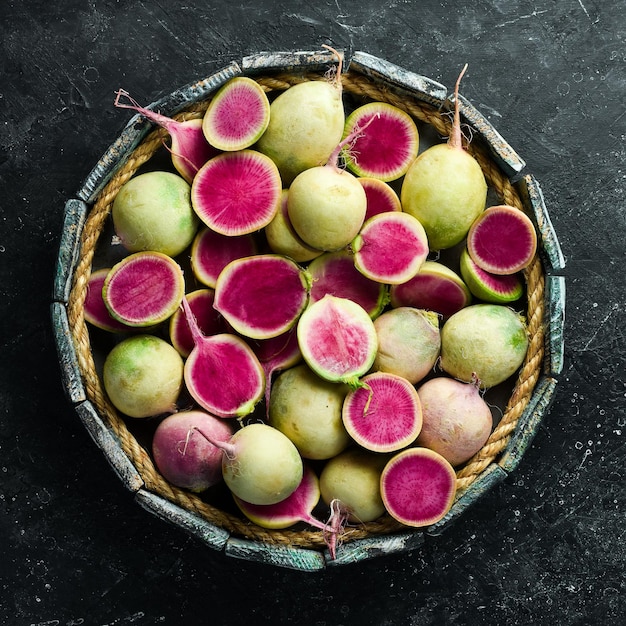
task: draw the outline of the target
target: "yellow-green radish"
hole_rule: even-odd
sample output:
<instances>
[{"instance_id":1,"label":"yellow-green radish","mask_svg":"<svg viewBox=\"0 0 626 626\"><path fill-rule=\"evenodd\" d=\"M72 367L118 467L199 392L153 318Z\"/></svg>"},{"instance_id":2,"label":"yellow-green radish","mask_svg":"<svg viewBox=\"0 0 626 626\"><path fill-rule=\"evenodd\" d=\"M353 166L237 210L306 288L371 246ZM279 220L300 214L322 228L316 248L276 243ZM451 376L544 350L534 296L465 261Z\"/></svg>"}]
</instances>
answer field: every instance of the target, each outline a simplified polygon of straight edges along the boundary
<instances>
[{"instance_id":1,"label":"yellow-green radish","mask_svg":"<svg viewBox=\"0 0 626 626\"><path fill-rule=\"evenodd\" d=\"M470 257L468 252L465 248L460 255L460 272L463 279L473 296L485 302L500 304L511 303L516 301L522 296L524 289L523 279L519 273L503 275L493 274L482 269Z\"/></svg>"}]
</instances>

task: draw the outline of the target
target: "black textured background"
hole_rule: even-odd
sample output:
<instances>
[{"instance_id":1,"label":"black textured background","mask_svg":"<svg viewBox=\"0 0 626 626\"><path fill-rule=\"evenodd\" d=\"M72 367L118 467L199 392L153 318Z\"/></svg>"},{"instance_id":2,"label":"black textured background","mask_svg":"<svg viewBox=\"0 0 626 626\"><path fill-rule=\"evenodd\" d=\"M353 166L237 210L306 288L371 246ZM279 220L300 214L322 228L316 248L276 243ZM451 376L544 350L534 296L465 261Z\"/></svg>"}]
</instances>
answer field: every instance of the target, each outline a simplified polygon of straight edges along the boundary
<instances>
[{"instance_id":1,"label":"black textured background","mask_svg":"<svg viewBox=\"0 0 626 626\"><path fill-rule=\"evenodd\" d=\"M623 3L600 0L349 1L289 0L227 1L3 0L0 6L0 304L2 335L0 373L0 624L18 625L281 624L333 625L512 624L618 624L626 611L625 487L626 439L625 245L626 23ZM464 62L470 63L461 91L491 122L525 160L540 184L567 262L566 361L553 406L517 471L488 494L451 529L416 552L308 575L225 558L136 506L89 437L63 395L48 311L63 207L130 116L113 108L114 90L124 86L140 103L150 102L245 55L265 50L316 49L323 43L368 52L451 86Z\"/></svg>"}]
</instances>

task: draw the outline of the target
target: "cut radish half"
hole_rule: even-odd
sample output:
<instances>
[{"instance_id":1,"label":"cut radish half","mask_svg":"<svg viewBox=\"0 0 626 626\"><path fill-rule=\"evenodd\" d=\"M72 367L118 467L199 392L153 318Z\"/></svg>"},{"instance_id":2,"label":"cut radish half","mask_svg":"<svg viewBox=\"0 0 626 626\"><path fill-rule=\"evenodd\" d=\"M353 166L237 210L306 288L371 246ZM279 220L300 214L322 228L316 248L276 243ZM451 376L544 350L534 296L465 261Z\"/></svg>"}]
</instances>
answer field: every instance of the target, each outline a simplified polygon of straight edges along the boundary
<instances>
[{"instance_id":1,"label":"cut radish half","mask_svg":"<svg viewBox=\"0 0 626 626\"><path fill-rule=\"evenodd\" d=\"M215 148L226 151L242 150L251 146L260 138L267 128L270 118L270 104L263 88L253 79L243 76L239 76L229 80L217 92L209 104L203 120L202 127L206 140Z\"/></svg>"},{"instance_id":2,"label":"cut radish half","mask_svg":"<svg viewBox=\"0 0 626 626\"><path fill-rule=\"evenodd\" d=\"M376 332L372 321L367 312L359 305L348 299L328 295L313 304L302 314L298 324L297 332L300 348L305 362L322 378L337 382L344 382L353 388L360 387L359 377L364 375L370 368L375 357L378 345Z\"/></svg>"},{"instance_id":3,"label":"cut radish half","mask_svg":"<svg viewBox=\"0 0 626 626\"><path fill-rule=\"evenodd\" d=\"M212 229L224 235L240 235L252 233L264 227L272 220L278 209L282 190L282 185L278 169L270 158L256 151L248 149L234 152L226 152L218 155L207 162L196 175L191 186L191 195L192 205L201 220Z\"/></svg>"},{"instance_id":4,"label":"cut radish half","mask_svg":"<svg viewBox=\"0 0 626 626\"><path fill-rule=\"evenodd\" d=\"M392 211L401 211L401 205L399 197L392 187L385 182L379 179L368 177L357 178L365 190L367 203L365 221L372 217L381 213Z\"/></svg>"},{"instance_id":5,"label":"cut radish half","mask_svg":"<svg viewBox=\"0 0 626 626\"><path fill-rule=\"evenodd\" d=\"M401 212L388 212L370 218L363 226L351 245L354 255L355 266L363 275L378 282L389 284L397 284L406 282L415 276L428 256L429 250L426 233L418 220L409 214Z\"/></svg>"},{"instance_id":6,"label":"cut radish half","mask_svg":"<svg viewBox=\"0 0 626 626\"><path fill-rule=\"evenodd\" d=\"M376 452L395 452L411 444L417 438L422 426L422 413L420 400L415 387L404 378L390 373L378 372L362 377L363 386L350 392L344 401L342 415L344 426L353 439L364 448Z\"/></svg>"},{"instance_id":7,"label":"cut radish half","mask_svg":"<svg viewBox=\"0 0 626 626\"><path fill-rule=\"evenodd\" d=\"M130 327L116 319L111 315L103 300L102 291L104 282L111 268L103 268L93 272L90 276L87 287L84 305L84 316L86 321L100 329L112 332L120 332L131 331Z\"/></svg>"},{"instance_id":8,"label":"cut radish half","mask_svg":"<svg viewBox=\"0 0 626 626\"><path fill-rule=\"evenodd\" d=\"M456 476L452 465L441 455L427 448L413 447L398 453L386 465L381 476L381 495L387 512L400 523L414 527L429 526L442 519L451 508L456 492Z\"/></svg>"},{"instance_id":9,"label":"cut radish half","mask_svg":"<svg viewBox=\"0 0 626 626\"><path fill-rule=\"evenodd\" d=\"M393 285L390 290L390 300L393 307L407 306L434 311L447 318L471 302L471 293L459 275L443 264L433 261L425 261L416 275L411 279L403 284Z\"/></svg>"},{"instance_id":10,"label":"cut radish half","mask_svg":"<svg viewBox=\"0 0 626 626\"><path fill-rule=\"evenodd\" d=\"M502 275L513 274L523 269L529 265L535 255L537 247L537 235L532 222L526 214L512 206L504 205L488 207L475 219L470 228L467 237L467 250L473 261L482 269L493 274Z\"/></svg>"},{"instance_id":11,"label":"cut radish half","mask_svg":"<svg viewBox=\"0 0 626 626\"><path fill-rule=\"evenodd\" d=\"M145 327L155 325L168 319L180 305L185 287L182 269L172 258L162 253L145 251L129 255L112 267L103 284L103 298L106 306L112 316L120 322L133 327Z\"/></svg>"},{"instance_id":12,"label":"cut radish half","mask_svg":"<svg viewBox=\"0 0 626 626\"><path fill-rule=\"evenodd\" d=\"M216 285L214 306L237 332L254 339L266 339L280 335L292 327L308 303L310 281L307 272L292 260L280 255L267 254L253 256L233 261L226 266L219 276Z\"/></svg>"},{"instance_id":13,"label":"cut radish half","mask_svg":"<svg viewBox=\"0 0 626 626\"><path fill-rule=\"evenodd\" d=\"M344 137L373 119L367 128L344 153L347 167L358 176L377 178L384 181L396 180L405 174L417 155L419 146L419 136L416 124L408 114L393 105L381 102L371 102L356 109L347 117L344 132Z\"/></svg>"},{"instance_id":14,"label":"cut radish half","mask_svg":"<svg viewBox=\"0 0 626 626\"><path fill-rule=\"evenodd\" d=\"M192 244L190 261L194 276L204 285L214 288L220 273L228 263L239 258L251 256L257 253L257 245L252 233L238 236L229 236L218 233L209 228L205 227L198 232Z\"/></svg>"},{"instance_id":15,"label":"cut radish half","mask_svg":"<svg viewBox=\"0 0 626 626\"><path fill-rule=\"evenodd\" d=\"M352 300L364 308L372 319L376 318L388 303L388 289L386 285L369 279L356 269L352 255L347 249L342 251L325 253L311 262L308 267L311 280L311 286L310 299L311 303L320 300L327 294Z\"/></svg>"},{"instance_id":16,"label":"cut radish half","mask_svg":"<svg viewBox=\"0 0 626 626\"><path fill-rule=\"evenodd\" d=\"M460 266L461 276L474 296L486 302L499 304L512 302L520 298L523 292L523 281L519 273L500 275L487 272L479 267L470 257L468 251L463 249L460 259Z\"/></svg>"}]
</instances>

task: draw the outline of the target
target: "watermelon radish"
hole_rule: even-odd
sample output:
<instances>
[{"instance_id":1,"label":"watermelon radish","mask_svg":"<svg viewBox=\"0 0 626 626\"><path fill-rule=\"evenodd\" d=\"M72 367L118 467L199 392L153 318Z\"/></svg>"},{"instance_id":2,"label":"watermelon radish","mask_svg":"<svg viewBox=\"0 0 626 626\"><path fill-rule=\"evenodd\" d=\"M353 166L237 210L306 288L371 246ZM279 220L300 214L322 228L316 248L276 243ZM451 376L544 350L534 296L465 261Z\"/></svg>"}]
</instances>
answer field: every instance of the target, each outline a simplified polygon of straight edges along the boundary
<instances>
[{"instance_id":1,"label":"watermelon radish","mask_svg":"<svg viewBox=\"0 0 626 626\"><path fill-rule=\"evenodd\" d=\"M102 295L102 290L105 279L111 268L102 268L91 273L87 287L84 305L84 317L86 321L96 327L109 332L126 332L132 330L129 326L112 317L104 302Z\"/></svg>"},{"instance_id":2,"label":"watermelon radish","mask_svg":"<svg viewBox=\"0 0 626 626\"><path fill-rule=\"evenodd\" d=\"M428 241L424 228L412 215L402 212L387 212L373 217L363 224L362 228L351 244L355 266L361 273L372 280L387 284L405 283L416 275L429 253Z\"/></svg>"},{"instance_id":3,"label":"watermelon radish","mask_svg":"<svg viewBox=\"0 0 626 626\"><path fill-rule=\"evenodd\" d=\"M211 289L199 289L186 294L187 301L201 331L205 335L213 335L227 332L228 328L224 320L213 307L215 292ZM169 334L170 340L175 349L185 358L189 356L194 346L194 340L183 310L179 307L170 319L169 328Z\"/></svg>"},{"instance_id":4,"label":"watermelon radish","mask_svg":"<svg viewBox=\"0 0 626 626\"><path fill-rule=\"evenodd\" d=\"M390 289L390 302L393 307L409 306L420 309L432 310L446 318L471 303L471 294L468 288L459 275L442 263L427 260L422 265L419 271L413 278L402 284L392 285Z\"/></svg>"},{"instance_id":5,"label":"watermelon radish","mask_svg":"<svg viewBox=\"0 0 626 626\"><path fill-rule=\"evenodd\" d=\"M307 305L310 283L307 272L292 260L284 256L271 254L261 254L231 261L219 275L216 285L214 306L238 333L254 339L266 339L280 335L293 326Z\"/></svg>"},{"instance_id":6,"label":"watermelon radish","mask_svg":"<svg viewBox=\"0 0 626 626\"><path fill-rule=\"evenodd\" d=\"M344 136L348 136L355 128L363 127L370 118L373 122L368 126L367 131L356 138L349 149L344 151L344 158L348 169L358 176L375 178L385 181L393 181L404 175L417 155L419 146L419 133L414 120L406 113L393 105L382 102L371 102L357 108L347 117L344 130Z\"/></svg>"},{"instance_id":7,"label":"watermelon radish","mask_svg":"<svg viewBox=\"0 0 626 626\"><path fill-rule=\"evenodd\" d=\"M202 128L205 137L209 144L220 150L229 151L243 150L253 145L265 131L269 123L270 115L270 104L263 88L253 79L243 76L237 76L229 80L219 89L210 102L203 119Z\"/></svg>"},{"instance_id":8,"label":"watermelon radish","mask_svg":"<svg viewBox=\"0 0 626 626\"><path fill-rule=\"evenodd\" d=\"M308 267L311 280L310 303L316 302L328 294L349 299L363 307L372 319L376 318L388 303L388 289L385 284L369 279L356 269L352 255L347 249L335 252L327 252L312 261Z\"/></svg>"},{"instance_id":9,"label":"watermelon radish","mask_svg":"<svg viewBox=\"0 0 626 626\"><path fill-rule=\"evenodd\" d=\"M393 456L382 471L380 484L381 496L386 510L395 519L403 524L414 527L422 527L431 525L442 519L452 506L456 492L456 477L453 467L444 457L430 449L421 447L413 447L402 451Z\"/></svg>"},{"instance_id":10,"label":"watermelon radish","mask_svg":"<svg viewBox=\"0 0 626 626\"><path fill-rule=\"evenodd\" d=\"M186 298L182 300L185 315L193 336L194 346L184 365L184 379L189 393L202 408L217 416L227 418L244 416L252 412L264 394L265 386L264 371L256 356L248 345L239 337L226 333L208 337L203 335Z\"/></svg>"},{"instance_id":11,"label":"watermelon radish","mask_svg":"<svg viewBox=\"0 0 626 626\"><path fill-rule=\"evenodd\" d=\"M463 279L473 296L485 302L500 304L514 302L520 298L524 289L522 277L517 273L504 275L492 274L480 268L470 257L468 251L463 249L460 259L460 271Z\"/></svg>"},{"instance_id":12,"label":"watermelon radish","mask_svg":"<svg viewBox=\"0 0 626 626\"><path fill-rule=\"evenodd\" d=\"M192 241L198 229L199 221L191 205L190 186L181 176L170 172L160 171L152 171L135 176L122 185L115 198L112 207L112 217L115 232L128 252L155 251L174 257L183 252Z\"/></svg>"},{"instance_id":13,"label":"watermelon radish","mask_svg":"<svg viewBox=\"0 0 626 626\"><path fill-rule=\"evenodd\" d=\"M191 200L193 208L203 223L219 233L226 235L242 235L252 233L264 227L271 222L279 207L282 185L278 169L270 158L252 149L221 153L211 159L198 171L191 185Z\"/></svg>"},{"instance_id":14,"label":"watermelon radish","mask_svg":"<svg viewBox=\"0 0 626 626\"><path fill-rule=\"evenodd\" d=\"M444 323L441 333L441 355L440 364L443 370L453 377L468 383L478 376L481 388L486 389L494 386L506 380L519 368L525 358L529 342L526 326L522 317L512 309L504 305L481 303L468 306L454 314Z\"/></svg>"},{"instance_id":15,"label":"watermelon radish","mask_svg":"<svg viewBox=\"0 0 626 626\"><path fill-rule=\"evenodd\" d=\"M417 438L422 426L422 412L420 399L413 385L403 377L385 372L376 372L362 377L363 387L353 390L347 395L342 408L342 419L348 434L363 448L376 452L395 452L411 444Z\"/></svg>"},{"instance_id":16,"label":"watermelon radish","mask_svg":"<svg viewBox=\"0 0 626 626\"><path fill-rule=\"evenodd\" d=\"M378 345L376 332L372 321L367 312L360 305L348 299L328 295L309 306L300 317L297 329L298 340L304 360L318 375L327 380L346 383L353 388L360 386L359 377L365 374L371 366L375 357Z\"/></svg>"},{"instance_id":17,"label":"watermelon radish","mask_svg":"<svg viewBox=\"0 0 626 626\"><path fill-rule=\"evenodd\" d=\"M300 364L285 371L278 376L272 388L269 410L269 425L283 432L295 445L303 458L316 460L327 459L343 451L350 444L350 438L344 427L342 420L342 407L348 390L347 386L328 381L318 376L305 364Z\"/></svg>"},{"instance_id":18,"label":"watermelon radish","mask_svg":"<svg viewBox=\"0 0 626 626\"><path fill-rule=\"evenodd\" d=\"M140 334L129 337L114 346L107 355L103 367L103 382L105 390L111 402L120 411L131 418L146 418L176 411L176 403L183 386L183 360L176 350L167 342L153 335Z\"/></svg>"},{"instance_id":19,"label":"watermelon radish","mask_svg":"<svg viewBox=\"0 0 626 626\"><path fill-rule=\"evenodd\" d=\"M433 370L440 353L441 340L438 315L434 312L412 307L397 307L385 312L374 321L379 347L371 370L396 374L415 384L425 377Z\"/></svg>"},{"instance_id":20,"label":"watermelon radish","mask_svg":"<svg viewBox=\"0 0 626 626\"><path fill-rule=\"evenodd\" d=\"M489 207L475 219L470 228L467 237L467 249L470 257L481 269L492 274L503 275L513 274L520 271L529 265L537 251L537 235L532 222L526 214L512 206L503 205Z\"/></svg>"},{"instance_id":21,"label":"watermelon radish","mask_svg":"<svg viewBox=\"0 0 626 626\"><path fill-rule=\"evenodd\" d=\"M403 181L400 194L403 210L417 218L424 225L432 251L450 248L464 239L472 223L485 208L487 196L487 185L481 168L477 161L463 148L461 136L458 89L466 69L466 65L460 74L455 85L454 118L452 133L447 143L433 145L418 155L409 168Z\"/></svg>"},{"instance_id":22,"label":"watermelon radish","mask_svg":"<svg viewBox=\"0 0 626 626\"><path fill-rule=\"evenodd\" d=\"M112 317L128 326L137 327L152 326L168 319L180 305L185 289L185 284L182 269L172 258L162 253L145 251L129 255L113 266L107 275L102 288L103 300Z\"/></svg>"},{"instance_id":23,"label":"watermelon radish","mask_svg":"<svg viewBox=\"0 0 626 626\"><path fill-rule=\"evenodd\" d=\"M359 177L358 180L365 190L367 203L366 210L365 221L372 217L381 213L392 211L401 211L401 205L399 196L393 188L385 182L379 179L368 177Z\"/></svg>"},{"instance_id":24,"label":"watermelon radish","mask_svg":"<svg viewBox=\"0 0 626 626\"><path fill-rule=\"evenodd\" d=\"M204 285L214 288L220 273L228 263L236 259L253 255L257 253L257 245L253 234L247 234L236 236L229 236L218 233L207 227L200 229L192 243L190 260L192 271L197 280Z\"/></svg>"},{"instance_id":25,"label":"watermelon radish","mask_svg":"<svg viewBox=\"0 0 626 626\"><path fill-rule=\"evenodd\" d=\"M171 144L169 148L173 165L180 175L190 184L198 170L211 158L217 154L218 150L209 144L204 137L201 119L193 119L180 122L162 115L150 109L142 107L124 90L120 89L116 93L115 107L134 110L152 122L163 128L170 134ZM126 97L131 105L121 103L121 97Z\"/></svg>"},{"instance_id":26,"label":"watermelon radish","mask_svg":"<svg viewBox=\"0 0 626 626\"><path fill-rule=\"evenodd\" d=\"M202 492L222 481L222 451L202 437L197 431L208 433L214 440L229 441L234 432L231 422L221 419L199 410L188 410L170 415L160 422L154 433L152 441L152 451L155 464L160 474L169 482L175 486L195 492Z\"/></svg>"}]
</instances>

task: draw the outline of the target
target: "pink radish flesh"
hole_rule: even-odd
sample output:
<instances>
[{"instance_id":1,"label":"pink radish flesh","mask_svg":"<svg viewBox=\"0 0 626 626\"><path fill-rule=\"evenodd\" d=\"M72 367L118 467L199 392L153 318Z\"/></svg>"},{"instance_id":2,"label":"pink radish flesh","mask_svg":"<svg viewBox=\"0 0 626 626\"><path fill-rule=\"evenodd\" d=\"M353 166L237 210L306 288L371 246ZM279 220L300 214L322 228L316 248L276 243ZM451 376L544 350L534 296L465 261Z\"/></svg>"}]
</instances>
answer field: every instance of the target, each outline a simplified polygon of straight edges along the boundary
<instances>
[{"instance_id":1,"label":"pink radish flesh","mask_svg":"<svg viewBox=\"0 0 626 626\"><path fill-rule=\"evenodd\" d=\"M385 467L381 476L381 494L387 512L398 521L406 525L416 527L428 526L442 519L452 506L456 490L456 476L453 468L440 454L425 448L410 448L395 455Z\"/></svg>"},{"instance_id":2,"label":"pink radish flesh","mask_svg":"<svg viewBox=\"0 0 626 626\"><path fill-rule=\"evenodd\" d=\"M270 158L258 152L249 149L239 151L222 153L206 163L197 174L192 183L191 196L194 209L202 221L213 230L225 235L240 235L252 233L266 226L273 218L279 207L282 185L278 169Z\"/></svg>"},{"instance_id":3,"label":"pink radish flesh","mask_svg":"<svg viewBox=\"0 0 626 626\"><path fill-rule=\"evenodd\" d=\"M531 220L525 213L513 207L506 205L488 207L473 223L468 233L467 240L467 249L472 260L482 269L493 274L504 275L516 273L529 265L535 254L537 247L537 236Z\"/></svg>"},{"instance_id":4,"label":"pink radish flesh","mask_svg":"<svg viewBox=\"0 0 626 626\"><path fill-rule=\"evenodd\" d=\"M172 163L176 169L186 181L190 183L197 172L207 161L218 153L217 149L211 146L206 140L202 131L202 120L198 119L180 122L151 110L140 106L126 91L120 89L117 93L115 107L133 110L169 132L171 139L171 145ZM121 97L127 97L131 104L121 104Z\"/></svg>"},{"instance_id":5,"label":"pink radish flesh","mask_svg":"<svg viewBox=\"0 0 626 626\"><path fill-rule=\"evenodd\" d=\"M513 302L522 296L524 287L522 278L519 273L500 275L489 273L479 267L470 257L468 252L465 248L461 254L460 263L461 276L474 296L486 302L497 303L508 303Z\"/></svg>"},{"instance_id":6,"label":"pink radish flesh","mask_svg":"<svg viewBox=\"0 0 626 626\"><path fill-rule=\"evenodd\" d=\"M401 205L399 197L392 187L385 182L375 178L365 177L357 178L365 191L367 204L365 221L372 217L381 213L392 211L401 211Z\"/></svg>"},{"instance_id":7,"label":"pink radish flesh","mask_svg":"<svg viewBox=\"0 0 626 626\"><path fill-rule=\"evenodd\" d=\"M265 380L263 369L257 358L249 347L242 339L230 334L221 334L206 338L202 333L185 297L183 305L187 321L190 326L195 346L185 363L184 377L189 392L199 405L208 411L220 417L241 417L252 412L264 394Z\"/></svg>"},{"instance_id":8,"label":"pink radish flesh","mask_svg":"<svg viewBox=\"0 0 626 626\"><path fill-rule=\"evenodd\" d=\"M103 286L105 279L111 268L103 268L93 272L90 276L87 287L84 305L84 316L86 321L99 328L111 332L123 332L131 330L129 326L112 317L104 302L102 295Z\"/></svg>"},{"instance_id":9,"label":"pink radish flesh","mask_svg":"<svg viewBox=\"0 0 626 626\"><path fill-rule=\"evenodd\" d=\"M400 376L386 373L373 373L362 378L363 386L350 392L346 398L343 407L343 421L347 431L357 443L366 449L376 452L391 452L399 450L411 444L417 437L422 426L422 411L419 397L413 385Z\"/></svg>"}]
</instances>

